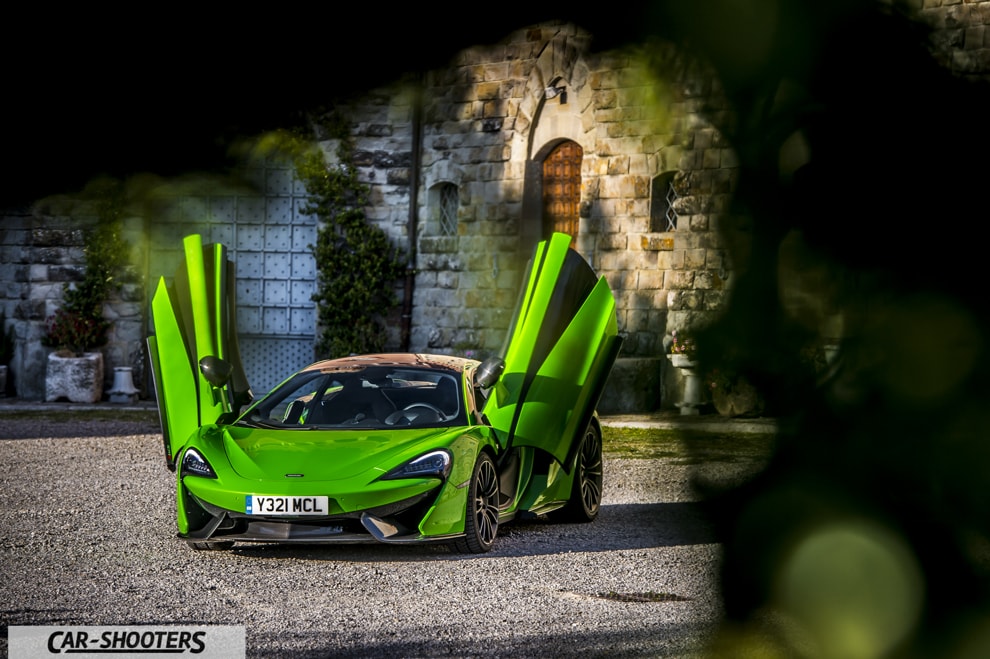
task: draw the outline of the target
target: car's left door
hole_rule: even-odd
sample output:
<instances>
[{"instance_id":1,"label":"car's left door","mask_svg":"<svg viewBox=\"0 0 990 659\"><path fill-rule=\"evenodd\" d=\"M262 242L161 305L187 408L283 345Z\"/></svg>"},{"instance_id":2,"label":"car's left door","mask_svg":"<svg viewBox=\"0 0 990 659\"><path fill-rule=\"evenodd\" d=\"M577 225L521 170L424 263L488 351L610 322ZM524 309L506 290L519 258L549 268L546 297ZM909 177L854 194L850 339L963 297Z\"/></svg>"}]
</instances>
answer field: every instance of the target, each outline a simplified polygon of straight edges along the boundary
<instances>
[{"instance_id":1,"label":"car's left door","mask_svg":"<svg viewBox=\"0 0 990 659\"><path fill-rule=\"evenodd\" d=\"M251 399L237 344L234 263L229 260L226 248L218 243L204 246L200 235L190 235L183 239L184 257L170 286L161 277L152 300L152 318L154 333L147 339L162 427L166 459L170 468L174 468L174 459L178 450L199 427L216 422L222 414L236 410Z\"/></svg>"}]
</instances>

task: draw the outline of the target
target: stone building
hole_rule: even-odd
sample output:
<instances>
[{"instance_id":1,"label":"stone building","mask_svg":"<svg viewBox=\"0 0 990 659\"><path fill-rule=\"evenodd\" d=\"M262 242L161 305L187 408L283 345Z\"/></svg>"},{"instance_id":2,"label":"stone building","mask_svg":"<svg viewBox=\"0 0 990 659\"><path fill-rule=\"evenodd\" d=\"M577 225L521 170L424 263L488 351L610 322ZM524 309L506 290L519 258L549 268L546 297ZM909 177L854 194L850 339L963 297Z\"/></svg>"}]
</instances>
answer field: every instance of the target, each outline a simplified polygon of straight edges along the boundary
<instances>
[{"instance_id":1,"label":"stone building","mask_svg":"<svg viewBox=\"0 0 990 659\"><path fill-rule=\"evenodd\" d=\"M732 189L734 154L699 113L702 103L710 108L717 96L713 79L690 67L672 50L648 53L665 61L669 79L657 79L642 50L591 53L589 34L569 23L537 25L515 32L499 43L460 52L446 69L429 73L423 81L407 80L354 99L346 114L354 118L359 169L372 190L372 218L417 253L411 344L413 350L487 353L499 349L527 257L536 241L556 229L575 236L574 246L610 284L617 298L619 327L626 339L613 379L624 383L616 408L651 409L661 405L661 365L668 328L687 326L695 315L717 310L730 274L714 228L717 216L726 209Z\"/></svg>"},{"instance_id":2,"label":"stone building","mask_svg":"<svg viewBox=\"0 0 990 659\"><path fill-rule=\"evenodd\" d=\"M391 349L485 355L499 350L531 247L551 230L564 230L575 237L574 246L609 283L617 297L619 327L626 340L602 404L604 411L642 411L673 405L680 382L674 369L664 367L670 334L714 315L733 283L732 266L717 231L734 192L737 155L709 119L723 110L715 77L670 46L660 44L599 52L591 48L593 35L570 23L550 22L518 29L499 42L463 50L447 66L416 78L405 77L349 99L340 107L352 122L357 150L354 164L372 191L368 217L416 257L407 346L399 322L392 326ZM109 305L109 317L120 319L106 351L110 365L144 366L140 346L148 321L141 312L158 275L170 273L178 259L179 236L194 231L229 245L238 264L238 288L249 378L257 391L275 384L277 376L310 361L315 327L311 296L315 269L308 247L315 238L316 220L299 212L304 193L283 165L268 163L252 170L256 191L214 185L209 194L175 194L156 201L154 216L129 220L145 291ZM45 352L39 340L44 318L57 306L62 285L77 258L75 228L41 212L3 218L2 302L19 341L13 367L19 396L38 397ZM919 12L932 25L948 66L965 76L985 77L990 68L990 1L925 0Z\"/></svg>"}]
</instances>

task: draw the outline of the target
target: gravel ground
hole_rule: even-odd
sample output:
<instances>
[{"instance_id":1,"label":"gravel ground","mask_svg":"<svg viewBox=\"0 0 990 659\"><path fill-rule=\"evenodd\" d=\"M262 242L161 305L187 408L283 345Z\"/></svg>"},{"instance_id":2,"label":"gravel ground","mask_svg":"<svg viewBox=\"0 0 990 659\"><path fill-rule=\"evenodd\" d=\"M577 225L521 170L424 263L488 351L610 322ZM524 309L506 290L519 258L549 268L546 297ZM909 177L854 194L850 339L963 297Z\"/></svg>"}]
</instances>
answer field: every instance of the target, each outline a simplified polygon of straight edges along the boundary
<instances>
[{"instance_id":1,"label":"gravel ground","mask_svg":"<svg viewBox=\"0 0 990 659\"><path fill-rule=\"evenodd\" d=\"M606 458L606 492L600 517L594 524L513 523L504 527L491 554L464 556L438 546L299 546L239 545L229 552L195 552L174 537L174 479L164 466L157 425L146 420L62 422L42 417L14 418L0 414L0 606L3 625L233 624L246 626L247 654L252 657L530 657L681 657L695 654L718 617L719 605L713 577L719 551L694 505L686 484L687 468L659 460ZM7 654L5 632L0 647Z\"/></svg>"}]
</instances>

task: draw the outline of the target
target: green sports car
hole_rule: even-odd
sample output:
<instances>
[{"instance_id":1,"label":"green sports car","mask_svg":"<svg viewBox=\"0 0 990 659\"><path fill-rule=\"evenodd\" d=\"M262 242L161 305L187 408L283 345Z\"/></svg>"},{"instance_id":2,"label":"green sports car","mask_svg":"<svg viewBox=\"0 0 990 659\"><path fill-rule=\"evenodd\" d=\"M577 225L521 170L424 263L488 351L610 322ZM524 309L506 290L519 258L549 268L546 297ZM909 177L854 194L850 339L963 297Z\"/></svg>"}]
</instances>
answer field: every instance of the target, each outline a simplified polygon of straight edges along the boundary
<instances>
[{"instance_id":1,"label":"green sports car","mask_svg":"<svg viewBox=\"0 0 990 659\"><path fill-rule=\"evenodd\" d=\"M596 519L602 496L602 435L595 409L619 349L614 299L608 286L570 246L570 236L556 234L536 247L502 355L482 361L450 356L406 353L361 355L318 362L294 374L261 399L253 402L237 349L233 265L223 244L204 245L198 234L184 238L184 258L170 286L161 278L152 302L154 332L148 341L163 432L166 463L177 474L177 534L196 549L227 548L238 542L357 543L448 542L463 552L479 553L491 550L501 524L520 517L553 514L582 522Z\"/></svg>"}]
</instances>

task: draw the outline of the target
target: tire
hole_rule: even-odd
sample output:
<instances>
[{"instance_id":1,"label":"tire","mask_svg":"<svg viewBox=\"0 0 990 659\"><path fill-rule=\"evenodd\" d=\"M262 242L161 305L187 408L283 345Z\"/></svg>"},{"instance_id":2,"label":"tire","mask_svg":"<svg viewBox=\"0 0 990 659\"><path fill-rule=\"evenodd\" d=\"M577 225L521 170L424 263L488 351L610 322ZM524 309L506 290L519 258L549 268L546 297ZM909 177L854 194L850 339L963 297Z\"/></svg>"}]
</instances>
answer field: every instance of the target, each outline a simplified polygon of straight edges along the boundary
<instances>
[{"instance_id":1,"label":"tire","mask_svg":"<svg viewBox=\"0 0 990 659\"><path fill-rule=\"evenodd\" d=\"M592 420L585 432L578 450L574 470L574 479L570 499L561 516L568 521L585 523L594 521L599 513L602 497L603 476L602 437L600 426Z\"/></svg>"},{"instance_id":2,"label":"tire","mask_svg":"<svg viewBox=\"0 0 990 659\"><path fill-rule=\"evenodd\" d=\"M192 542L188 544L194 549L198 551L221 550L229 550L236 544L232 541L221 541L219 542Z\"/></svg>"},{"instance_id":3,"label":"tire","mask_svg":"<svg viewBox=\"0 0 990 659\"><path fill-rule=\"evenodd\" d=\"M467 496L465 523L465 536L454 541L455 548L461 553L485 553L491 550L498 532L499 514L499 483L498 474L494 463L488 454L482 453L475 464Z\"/></svg>"}]
</instances>

